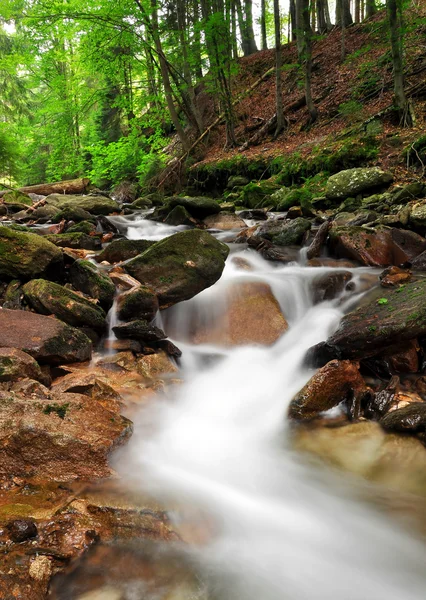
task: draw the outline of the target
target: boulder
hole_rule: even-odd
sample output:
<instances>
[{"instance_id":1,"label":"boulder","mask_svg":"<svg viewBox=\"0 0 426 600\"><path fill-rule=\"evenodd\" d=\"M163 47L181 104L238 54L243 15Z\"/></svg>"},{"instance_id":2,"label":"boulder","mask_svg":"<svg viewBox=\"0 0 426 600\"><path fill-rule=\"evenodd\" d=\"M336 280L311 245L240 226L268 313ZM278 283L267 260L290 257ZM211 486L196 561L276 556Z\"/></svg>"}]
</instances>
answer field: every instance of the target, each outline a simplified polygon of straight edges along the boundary
<instances>
[{"instance_id":1,"label":"boulder","mask_svg":"<svg viewBox=\"0 0 426 600\"><path fill-rule=\"evenodd\" d=\"M48 315L53 314L63 321L74 326L85 326L97 330L101 330L105 328L106 324L104 311L100 307L72 291L58 284L42 279L34 279L23 286L23 292L26 300L38 313Z\"/></svg>"},{"instance_id":2,"label":"boulder","mask_svg":"<svg viewBox=\"0 0 426 600\"><path fill-rule=\"evenodd\" d=\"M133 339L145 343L155 342L166 339L165 333L160 329L144 320L136 320L115 326L113 330L118 339Z\"/></svg>"},{"instance_id":3,"label":"boulder","mask_svg":"<svg viewBox=\"0 0 426 600\"><path fill-rule=\"evenodd\" d=\"M44 274L55 273L62 268L63 261L62 253L56 246L46 239L36 234L19 231L5 226L0 226L0 278L13 279L30 279Z\"/></svg>"},{"instance_id":4,"label":"boulder","mask_svg":"<svg viewBox=\"0 0 426 600\"><path fill-rule=\"evenodd\" d=\"M344 270L338 271L331 271L320 275L314 279L312 283L314 303L319 303L325 301L334 299L343 292L347 284L352 278L352 273Z\"/></svg>"},{"instance_id":5,"label":"boulder","mask_svg":"<svg viewBox=\"0 0 426 600\"><path fill-rule=\"evenodd\" d=\"M409 282L412 278L412 272L408 271L395 266L391 266L393 267L389 267L382 272L379 277L381 286L386 288L389 287L398 287L402 284Z\"/></svg>"},{"instance_id":6,"label":"boulder","mask_svg":"<svg viewBox=\"0 0 426 600\"><path fill-rule=\"evenodd\" d=\"M227 189L232 189L235 187L243 187L249 183L249 179L243 176L239 176L237 175L238 176L233 176L229 177L227 184Z\"/></svg>"},{"instance_id":7,"label":"boulder","mask_svg":"<svg viewBox=\"0 0 426 600\"><path fill-rule=\"evenodd\" d=\"M247 283L235 283L227 290L226 307L215 321L208 325L196 324L192 342L197 344L204 343L226 346L244 345L253 344L270 345L276 342L288 329L288 325L277 301L273 295L269 285L259 282L249 282Z\"/></svg>"},{"instance_id":8,"label":"boulder","mask_svg":"<svg viewBox=\"0 0 426 600\"><path fill-rule=\"evenodd\" d=\"M86 211L92 215L108 215L120 210L118 203L110 198L98 195L90 196L65 195L59 194L51 194L46 197L46 203L54 206L59 210L80 208Z\"/></svg>"},{"instance_id":9,"label":"boulder","mask_svg":"<svg viewBox=\"0 0 426 600\"><path fill-rule=\"evenodd\" d=\"M129 261L125 266L125 270L132 276L142 283L152 288L158 297L160 308L166 308L178 302L189 299L215 283L221 276L229 250L228 246L218 241L207 232L194 229L178 233L156 243L143 253Z\"/></svg>"},{"instance_id":10,"label":"boulder","mask_svg":"<svg viewBox=\"0 0 426 600\"><path fill-rule=\"evenodd\" d=\"M325 192L328 199L342 199L355 196L368 191L388 186L393 181L393 177L391 173L384 171L377 167L372 167L368 168L356 168L345 170L333 175L328 179Z\"/></svg>"},{"instance_id":11,"label":"boulder","mask_svg":"<svg viewBox=\"0 0 426 600\"><path fill-rule=\"evenodd\" d=\"M311 226L311 222L309 220L299 217L289 222L289 221L278 219L275 220L271 219L260 225L256 232L256 237L262 237L278 245L284 246L293 245L298 245L301 243L306 231L310 230Z\"/></svg>"},{"instance_id":12,"label":"boulder","mask_svg":"<svg viewBox=\"0 0 426 600\"><path fill-rule=\"evenodd\" d=\"M204 219L203 223L205 224L208 229L215 229L227 231L227 230L240 229L247 227L245 223L238 215L220 212L216 215L212 215Z\"/></svg>"},{"instance_id":13,"label":"boulder","mask_svg":"<svg viewBox=\"0 0 426 600\"><path fill-rule=\"evenodd\" d=\"M142 198L138 198L130 204L129 208L133 210L138 210L150 208L153 204L152 200L150 198L144 197L140 197Z\"/></svg>"},{"instance_id":14,"label":"boulder","mask_svg":"<svg viewBox=\"0 0 426 600\"><path fill-rule=\"evenodd\" d=\"M204 197L181 197L177 196L168 200L167 206L172 209L177 206L180 206L186 209L191 216L200 219L202 219L210 215L220 213L220 205L216 200Z\"/></svg>"},{"instance_id":15,"label":"boulder","mask_svg":"<svg viewBox=\"0 0 426 600\"><path fill-rule=\"evenodd\" d=\"M95 223L95 218L86 210L80 207L76 206L69 206L59 211L55 206L48 204L43 208L47 208L51 210L55 210L55 215L51 222L55 223L59 223L64 220L67 221L72 221L76 223L86 221Z\"/></svg>"},{"instance_id":16,"label":"boulder","mask_svg":"<svg viewBox=\"0 0 426 600\"><path fill-rule=\"evenodd\" d=\"M120 321L125 321L139 319L150 321L154 318L159 308L158 300L154 292L146 286L141 285L125 292L120 295L117 300L117 315Z\"/></svg>"},{"instance_id":17,"label":"boulder","mask_svg":"<svg viewBox=\"0 0 426 600\"><path fill-rule=\"evenodd\" d=\"M410 281L396 289L387 289L381 288L372 292L368 301L367 299L355 310L344 316L337 331L325 342L320 343L308 352L308 361L312 361L316 366L321 366L334 358L358 359L376 355L392 345L411 340L426 334L426 304L424 300L426 293L426 280Z\"/></svg>"},{"instance_id":18,"label":"boulder","mask_svg":"<svg viewBox=\"0 0 426 600\"><path fill-rule=\"evenodd\" d=\"M52 317L48 317L24 311L0 309L0 347L20 349L34 358L40 363L45 363L53 365L85 361L90 359L92 351L91 341L80 331L71 327Z\"/></svg>"},{"instance_id":19,"label":"boulder","mask_svg":"<svg viewBox=\"0 0 426 600\"><path fill-rule=\"evenodd\" d=\"M132 430L131 422L118 414L104 408L100 403L84 395L67 393L59 394L45 392L45 397L33 398L29 396L0 391L0 478L40 476L57 481L68 481L79 478L107 477L111 472L108 463L108 456L113 449L128 438Z\"/></svg>"},{"instance_id":20,"label":"boulder","mask_svg":"<svg viewBox=\"0 0 426 600\"><path fill-rule=\"evenodd\" d=\"M332 408L345 401L360 403L369 390L359 372L359 364L346 360L332 360L317 372L304 387L292 400L289 409L289 417L296 420L308 420L319 416L319 414Z\"/></svg>"},{"instance_id":21,"label":"boulder","mask_svg":"<svg viewBox=\"0 0 426 600\"><path fill-rule=\"evenodd\" d=\"M54 234L49 234L43 237L55 245L62 248L83 249L96 251L102 249L102 244L99 237L91 236L81 232L66 232L68 233Z\"/></svg>"},{"instance_id":22,"label":"boulder","mask_svg":"<svg viewBox=\"0 0 426 600\"><path fill-rule=\"evenodd\" d=\"M410 227L420 230L423 234L426 230L426 201L423 201L415 204L412 207L409 218L409 223Z\"/></svg>"},{"instance_id":23,"label":"boulder","mask_svg":"<svg viewBox=\"0 0 426 600\"><path fill-rule=\"evenodd\" d=\"M142 356L137 359L136 366L137 372L146 379L153 380L174 375L179 371L175 364L164 351L162 351L157 353L146 356Z\"/></svg>"},{"instance_id":24,"label":"boulder","mask_svg":"<svg viewBox=\"0 0 426 600\"><path fill-rule=\"evenodd\" d=\"M179 205L174 207L164 219L164 223L173 226L185 225L189 226L193 226L197 224L197 222L186 209L184 206Z\"/></svg>"},{"instance_id":25,"label":"boulder","mask_svg":"<svg viewBox=\"0 0 426 600\"><path fill-rule=\"evenodd\" d=\"M148 240L140 240L118 239L119 240L114 240L95 257L96 262L104 262L113 263L125 261L135 257L144 252L156 242Z\"/></svg>"},{"instance_id":26,"label":"boulder","mask_svg":"<svg viewBox=\"0 0 426 600\"><path fill-rule=\"evenodd\" d=\"M80 259L74 262L69 271L70 280L74 288L95 299L98 299L102 307L107 310L112 306L115 293L115 286L109 276L101 271L90 261Z\"/></svg>"},{"instance_id":27,"label":"boulder","mask_svg":"<svg viewBox=\"0 0 426 600\"><path fill-rule=\"evenodd\" d=\"M96 228L95 224L89 221L84 220L67 227L66 232L67 234L74 233L83 233L87 235L94 235L96 232Z\"/></svg>"},{"instance_id":28,"label":"boulder","mask_svg":"<svg viewBox=\"0 0 426 600\"><path fill-rule=\"evenodd\" d=\"M55 393L73 393L86 395L100 403L105 408L114 412L119 412L122 405L122 400L120 395L108 382L106 378L100 377L97 373L85 372L78 370L62 377L54 382L52 386L51 391Z\"/></svg>"},{"instance_id":29,"label":"boulder","mask_svg":"<svg viewBox=\"0 0 426 600\"><path fill-rule=\"evenodd\" d=\"M404 203L411 200L424 197L425 193L425 186L421 181L407 184L401 188L396 191L393 195L392 204L399 204Z\"/></svg>"},{"instance_id":30,"label":"boulder","mask_svg":"<svg viewBox=\"0 0 426 600\"><path fill-rule=\"evenodd\" d=\"M411 433L424 432L426 429L426 402L411 402L405 406L389 412L380 420L380 424L385 430L402 433Z\"/></svg>"},{"instance_id":31,"label":"boulder","mask_svg":"<svg viewBox=\"0 0 426 600\"><path fill-rule=\"evenodd\" d=\"M0 348L0 381L15 381L24 378L34 379L40 381L44 379L43 375L39 366L35 359L25 352L16 348Z\"/></svg>"}]
</instances>

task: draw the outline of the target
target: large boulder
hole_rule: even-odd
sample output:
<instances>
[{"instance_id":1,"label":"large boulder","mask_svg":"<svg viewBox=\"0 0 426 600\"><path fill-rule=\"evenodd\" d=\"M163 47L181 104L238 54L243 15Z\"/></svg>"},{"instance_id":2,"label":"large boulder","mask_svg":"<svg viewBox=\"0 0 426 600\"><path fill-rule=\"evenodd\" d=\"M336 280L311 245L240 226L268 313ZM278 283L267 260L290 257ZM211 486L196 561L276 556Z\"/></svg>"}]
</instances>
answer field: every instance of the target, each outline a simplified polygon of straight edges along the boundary
<instances>
[{"instance_id":1,"label":"large boulder","mask_svg":"<svg viewBox=\"0 0 426 600\"><path fill-rule=\"evenodd\" d=\"M426 334L426 280L419 280L410 282L397 288L389 289L381 288L371 293L369 301L365 301L355 310L344 316L337 331L325 342L320 343L309 351L307 359L317 366L321 366L334 358L357 359L375 355L395 344L411 340Z\"/></svg>"},{"instance_id":2,"label":"large boulder","mask_svg":"<svg viewBox=\"0 0 426 600\"><path fill-rule=\"evenodd\" d=\"M46 203L54 206L59 210L78 208L82 209L93 215L108 215L120 210L118 203L110 198L98 195L91 196L91 195L84 196L55 194L51 194L46 197Z\"/></svg>"},{"instance_id":3,"label":"large boulder","mask_svg":"<svg viewBox=\"0 0 426 600\"><path fill-rule=\"evenodd\" d=\"M49 234L44 237L55 245L62 248L83 249L96 251L102 249L102 244L100 238L98 237L88 235L82 232L66 232L68 233L56 234Z\"/></svg>"},{"instance_id":4,"label":"large boulder","mask_svg":"<svg viewBox=\"0 0 426 600\"><path fill-rule=\"evenodd\" d=\"M379 188L386 187L393 181L393 177L391 173L384 171L377 167L369 168L355 168L342 171L330 177L327 182L325 195L330 199L342 199L355 196L362 193Z\"/></svg>"},{"instance_id":5,"label":"large boulder","mask_svg":"<svg viewBox=\"0 0 426 600\"><path fill-rule=\"evenodd\" d=\"M291 419L302 420L311 419L345 401L360 402L367 392L367 388L364 381L359 372L359 364L346 360L341 361L333 360L318 371L292 400L289 409L289 415Z\"/></svg>"},{"instance_id":6,"label":"large boulder","mask_svg":"<svg viewBox=\"0 0 426 600\"><path fill-rule=\"evenodd\" d=\"M178 233L156 243L143 253L128 262L125 266L126 271L140 282L152 288L158 297L160 308L166 308L181 301L189 299L215 283L221 276L229 250L227 246L217 240L207 232L196 229Z\"/></svg>"},{"instance_id":7,"label":"large boulder","mask_svg":"<svg viewBox=\"0 0 426 600\"><path fill-rule=\"evenodd\" d=\"M213 323L194 326L195 331L191 341L198 344L202 343L217 344L224 346L229 346L253 344L268 345L275 343L288 328L287 322L276 299L272 293L270 286L261 282L234 283L227 291L226 308Z\"/></svg>"},{"instance_id":8,"label":"large boulder","mask_svg":"<svg viewBox=\"0 0 426 600\"><path fill-rule=\"evenodd\" d=\"M30 305L38 312L46 315L53 314L63 321L74 326L84 326L97 330L101 330L105 328L106 324L104 311L100 307L72 291L58 284L42 279L34 279L23 286L23 291L25 298Z\"/></svg>"},{"instance_id":9,"label":"large boulder","mask_svg":"<svg viewBox=\"0 0 426 600\"><path fill-rule=\"evenodd\" d=\"M51 272L55 272L62 267L62 252L53 244L44 238L38 235L16 230L8 227L0 226L0 278L13 279L30 279Z\"/></svg>"},{"instance_id":10,"label":"large boulder","mask_svg":"<svg viewBox=\"0 0 426 600\"><path fill-rule=\"evenodd\" d=\"M39 363L60 364L85 361L90 359L92 351L92 344L88 337L78 330L63 323L58 319L18 310L0 309L0 347L20 349L36 359Z\"/></svg>"},{"instance_id":11,"label":"large boulder","mask_svg":"<svg viewBox=\"0 0 426 600\"><path fill-rule=\"evenodd\" d=\"M96 262L104 262L113 263L125 261L135 257L144 252L156 242L149 240L140 240L118 239L119 240L114 240L95 257Z\"/></svg>"},{"instance_id":12,"label":"large boulder","mask_svg":"<svg viewBox=\"0 0 426 600\"><path fill-rule=\"evenodd\" d=\"M68 221L72 221L78 223L84 221L95 222L95 218L86 210L78 206L69 206L58 212L58 209L54 206L48 204L44 207L55 211L55 214L52 220L53 223L59 223L63 220Z\"/></svg>"},{"instance_id":13,"label":"large boulder","mask_svg":"<svg viewBox=\"0 0 426 600\"><path fill-rule=\"evenodd\" d=\"M97 401L84 395L64 393L60 394L50 393L46 390L45 394L40 393L37 398L22 394L0 391L0 478L40 476L57 481L67 481L80 478L106 477L112 473L108 465L108 456L115 447L125 441L132 431L132 422L117 414L106 409Z\"/></svg>"},{"instance_id":14,"label":"large boulder","mask_svg":"<svg viewBox=\"0 0 426 600\"><path fill-rule=\"evenodd\" d=\"M151 321L155 316L159 308L158 300L154 292L146 286L141 285L120 294L117 300L117 315L120 320L125 321L137 319L141 319Z\"/></svg>"},{"instance_id":15,"label":"large boulder","mask_svg":"<svg viewBox=\"0 0 426 600\"><path fill-rule=\"evenodd\" d=\"M112 306L115 293L115 286L109 276L101 271L90 261L80 259L74 262L69 271L70 280L74 288L86 294L92 298L98 299L102 307L107 310Z\"/></svg>"},{"instance_id":16,"label":"large boulder","mask_svg":"<svg viewBox=\"0 0 426 600\"><path fill-rule=\"evenodd\" d=\"M177 197L179 196L171 198L168 202L168 207L171 209L177 206L181 206L185 208L192 217L202 219L210 215L219 213L221 209L219 203L213 199L204 197Z\"/></svg>"}]
</instances>

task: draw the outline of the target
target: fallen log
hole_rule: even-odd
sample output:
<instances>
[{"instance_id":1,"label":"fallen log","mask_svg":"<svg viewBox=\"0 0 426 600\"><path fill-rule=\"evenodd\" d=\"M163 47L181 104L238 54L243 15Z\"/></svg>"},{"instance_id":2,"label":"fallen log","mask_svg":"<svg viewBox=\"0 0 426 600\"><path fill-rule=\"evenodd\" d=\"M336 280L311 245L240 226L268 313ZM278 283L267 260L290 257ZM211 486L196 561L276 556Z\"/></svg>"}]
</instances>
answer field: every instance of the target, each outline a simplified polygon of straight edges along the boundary
<instances>
[{"instance_id":1,"label":"fallen log","mask_svg":"<svg viewBox=\"0 0 426 600\"><path fill-rule=\"evenodd\" d=\"M62 194L83 194L89 190L90 180L87 178L81 178L77 179L52 183L48 183L22 187L17 190L24 193L32 193L46 196L53 193ZM10 190L10 188L5 190L0 191L0 197Z\"/></svg>"}]
</instances>

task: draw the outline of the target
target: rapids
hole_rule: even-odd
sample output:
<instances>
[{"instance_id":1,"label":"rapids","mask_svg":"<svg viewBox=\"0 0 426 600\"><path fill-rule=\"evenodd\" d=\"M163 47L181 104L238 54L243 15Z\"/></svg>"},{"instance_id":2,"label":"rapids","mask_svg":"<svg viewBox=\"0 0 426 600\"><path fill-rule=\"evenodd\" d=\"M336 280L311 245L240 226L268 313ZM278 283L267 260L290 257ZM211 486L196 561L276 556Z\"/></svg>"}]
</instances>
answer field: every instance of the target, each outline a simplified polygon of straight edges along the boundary
<instances>
[{"instance_id":1,"label":"rapids","mask_svg":"<svg viewBox=\"0 0 426 600\"><path fill-rule=\"evenodd\" d=\"M174 386L149 409L141 410L131 442L116 458L116 467L120 474L135 487L151 494L167 506L174 506L174 522L188 521L206 528L201 541L182 545L182 552L188 553L213 591L211 597L226 600L417 600L424 598L426 579L424 572L425 548L422 541L359 499L366 484L321 466L314 466L291 449L291 429L286 420L287 408L293 396L313 374L302 364L308 348L325 339L336 329L343 314L356 304L362 294L358 286L335 300L313 305L313 286L315 279L331 268L309 268L299 263L283 266L264 261L255 251L232 247L222 278L212 287L191 300L174 307L158 317L167 334L183 351L181 364L183 384ZM289 330L271 347L248 346L234 348L191 344L188 332L194 325L213 322L224 310L225 291L236 281L261 281L269 284L289 323ZM176 228L160 229L156 223L133 221L128 228L129 237L163 236L174 232ZM238 269L234 257L244 258L251 270ZM354 275L355 282L372 269L356 269Z\"/></svg>"}]
</instances>

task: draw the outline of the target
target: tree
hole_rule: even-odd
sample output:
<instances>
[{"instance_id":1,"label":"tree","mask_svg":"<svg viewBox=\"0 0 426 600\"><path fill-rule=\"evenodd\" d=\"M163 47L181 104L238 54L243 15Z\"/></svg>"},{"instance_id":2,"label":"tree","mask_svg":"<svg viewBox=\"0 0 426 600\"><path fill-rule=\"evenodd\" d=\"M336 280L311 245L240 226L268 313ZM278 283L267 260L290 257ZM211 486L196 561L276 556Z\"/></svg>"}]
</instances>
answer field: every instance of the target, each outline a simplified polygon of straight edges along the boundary
<instances>
[{"instance_id":1,"label":"tree","mask_svg":"<svg viewBox=\"0 0 426 600\"><path fill-rule=\"evenodd\" d=\"M244 5L242 4L242 0L236 0L236 5L241 38L241 43L244 56L248 56L258 51L255 39L253 24L253 13L252 0L244 0Z\"/></svg>"},{"instance_id":2,"label":"tree","mask_svg":"<svg viewBox=\"0 0 426 600\"><path fill-rule=\"evenodd\" d=\"M276 106L277 126L276 124L275 138L281 132L284 126L283 104L282 93L282 81L281 77L282 63L281 34L281 17L280 13L279 0L274 0L274 13L275 35L275 45L276 67Z\"/></svg>"},{"instance_id":3,"label":"tree","mask_svg":"<svg viewBox=\"0 0 426 600\"><path fill-rule=\"evenodd\" d=\"M377 10L376 3L375 5L375 0L365 0L365 14L366 18L369 18L376 14Z\"/></svg>"},{"instance_id":4,"label":"tree","mask_svg":"<svg viewBox=\"0 0 426 600\"><path fill-rule=\"evenodd\" d=\"M267 37L266 16L266 0L261 0L261 15L260 19L261 31L261 44L262 50L266 50L268 48L267 43Z\"/></svg>"},{"instance_id":5,"label":"tree","mask_svg":"<svg viewBox=\"0 0 426 600\"><path fill-rule=\"evenodd\" d=\"M387 0L387 9L390 32L390 38L393 66L394 88L394 101L399 115L400 121L403 126L411 126L413 123L413 113L410 105L406 97L404 86L403 46L403 35L402 12L401 0Z\"/></svg>"},{"instance_id":6,"label":"tree","mask_svg":"<svg viewBox=\"0 0 426 600\"><path fill-rule=\"evenodd\" d=\"M311 124L317 119L318 111L313 101L312 94L312 86L311 82L312 74L312 31L310 23L310 9L309 0L296 0L296 7L297 29L297 41L299 62L304 69L304 84L306 104L310 117Z\"/></svg>"}]
</instances>

